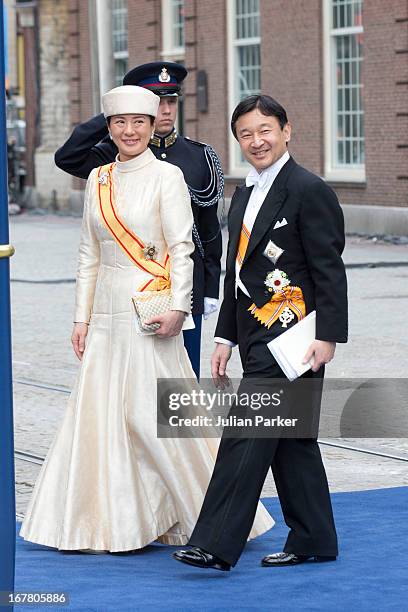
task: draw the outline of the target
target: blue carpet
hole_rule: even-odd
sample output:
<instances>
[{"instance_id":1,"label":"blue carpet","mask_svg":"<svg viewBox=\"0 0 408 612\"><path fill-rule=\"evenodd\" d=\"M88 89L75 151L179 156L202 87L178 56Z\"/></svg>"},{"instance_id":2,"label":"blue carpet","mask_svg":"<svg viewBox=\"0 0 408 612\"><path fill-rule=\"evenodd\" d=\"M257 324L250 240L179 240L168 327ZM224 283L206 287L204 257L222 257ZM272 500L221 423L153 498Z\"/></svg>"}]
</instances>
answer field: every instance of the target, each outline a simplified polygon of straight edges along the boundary
<instances>
[{"instance_id":1,"label":"blue carpet","mask_svg":"<svg viewBox=\"0 0 408 612\"><path fill-rule=\"evenodd\" d=\"M274 569L260 567L259 562L264 555L281 549L286 537L287 529L283 522L278 500L272 497L263 501L277 521L277 526L268 533L248 544L237 566L229 573L191 568L170 559L172 548L153 544L135 555L104 555L96 556L73 553L65 554L17 539L16 591L67 591L70 596L69 608L53 607L49 610L111 611L160 609L172 611L204 610L278 610L282 612L313 611L390 611L407 609L406 591L408 583L408 487L357 492L337 493L332 496L340 547L340 556L336 562L323 564L307 563L297 567ZM36 606L19 606L16 610L40 609Z\"/></svg>"}]
</instances>

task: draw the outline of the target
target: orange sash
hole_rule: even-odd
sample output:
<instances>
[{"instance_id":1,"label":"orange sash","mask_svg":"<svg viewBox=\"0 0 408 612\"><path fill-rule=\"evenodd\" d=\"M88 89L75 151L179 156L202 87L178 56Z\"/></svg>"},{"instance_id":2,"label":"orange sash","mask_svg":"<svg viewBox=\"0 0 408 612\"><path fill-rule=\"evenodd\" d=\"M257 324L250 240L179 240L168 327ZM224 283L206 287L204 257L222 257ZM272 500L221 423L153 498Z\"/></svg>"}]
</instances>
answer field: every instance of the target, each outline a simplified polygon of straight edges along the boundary
<instances>
[{"instance_id":1,"label":"orange sash","mask_svg":"<svg viewBox=\"0 0 408 612\"><path fill-rule=\"evenodd\" d=\"M241 267L245 256L249 241L250 236L250 232L246 227L244 223L243 223L240 235L236 258L240 268Z\"/></svg>"},{"instance_id":2,"label":"orange sash","mask_svg":"<svg viewBox=\"0 0 408 612\"><path fill-rule=\"evenodd\" d=\"M101 216L106 227L118 245L127 256L141 269L154 277L137 290L142 291L148 288L151 291L159 291L170 288L171 284L170 277L170 263L168 253L163 264L154 259L146 259L143 252L145 245L141 239L128 228L118 216L115 207L115 200L112 173L115 163L111 163L100 167L97 174L97 191Z\"/></svg>"},{"instance_id":3,"label":"orange sash","mask_svg":"<svg viewBox=\"0 0 408 612\"><path fill-rule=\"evenodd\" d=\"M257 308L255 304L251 305L248 310L254 317L269 329L273 323L277 320L285 308L288 307L297 316L298 320L303 319L306 313L305 304L302 291L299 287L293 286L287 286L282 289L277 291L273 295L270 301L260 308Z\"/></svg>"},{"instance_id":4,"label":"orange sash","mask_svg":"<svg viewBox=\"0 0 408 612\"><path fill-rule=\"evenodd\" d=\"M257 308L254 302L247 310L259 321L269 329L282 313L285 308L289 308L297 317L299 321L304 318L306 311L302 290L298 287L289 285L278 291L273 294L270 301L261 308ZM250 233L243 222L236 257L240 268L244 260L250 237Z\"/></svg>"}]
</instances>

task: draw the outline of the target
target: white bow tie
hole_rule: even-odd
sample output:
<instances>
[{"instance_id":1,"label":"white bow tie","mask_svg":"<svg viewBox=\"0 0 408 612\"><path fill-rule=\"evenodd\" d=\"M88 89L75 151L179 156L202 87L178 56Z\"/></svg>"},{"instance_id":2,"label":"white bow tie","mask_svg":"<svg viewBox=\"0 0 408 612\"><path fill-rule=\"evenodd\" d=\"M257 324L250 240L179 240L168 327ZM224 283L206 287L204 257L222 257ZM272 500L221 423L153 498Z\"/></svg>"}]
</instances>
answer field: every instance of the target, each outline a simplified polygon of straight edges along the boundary
<instances>
[{"instance_id":1,"label":"white bow tie","mask_svg":"<svg viewBox=\"0 0 408 612\"><path fill-rule=\"evenodd\" d=\"M248 175L246 179L246 185L247 187L256 186L262 190L264 189L268 182L268 176L267 172L263 172L259 174L255 171L251 171Z\"/></svg>"}]
</instances>

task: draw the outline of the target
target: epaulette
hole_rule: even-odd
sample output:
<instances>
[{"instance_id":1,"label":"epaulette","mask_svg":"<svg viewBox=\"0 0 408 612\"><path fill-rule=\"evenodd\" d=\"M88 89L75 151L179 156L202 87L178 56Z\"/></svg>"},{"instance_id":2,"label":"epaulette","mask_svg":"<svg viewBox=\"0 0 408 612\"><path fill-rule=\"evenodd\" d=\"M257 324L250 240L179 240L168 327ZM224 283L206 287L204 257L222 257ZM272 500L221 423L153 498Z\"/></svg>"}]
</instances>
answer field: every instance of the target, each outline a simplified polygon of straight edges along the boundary
<instances>
[{"instance_id":1,"label":"epaulette","mask_svg":"<svg viewBox=\"0 0 408 612\"><path fill-rule=\"evenodd\" d=\"M211 146L206 143L200 142L201 141L196 141L186 136L183 136L184 139L193 144L199 145L200 146L204 148L209 146Z\"/></svg>"}]
</instances>

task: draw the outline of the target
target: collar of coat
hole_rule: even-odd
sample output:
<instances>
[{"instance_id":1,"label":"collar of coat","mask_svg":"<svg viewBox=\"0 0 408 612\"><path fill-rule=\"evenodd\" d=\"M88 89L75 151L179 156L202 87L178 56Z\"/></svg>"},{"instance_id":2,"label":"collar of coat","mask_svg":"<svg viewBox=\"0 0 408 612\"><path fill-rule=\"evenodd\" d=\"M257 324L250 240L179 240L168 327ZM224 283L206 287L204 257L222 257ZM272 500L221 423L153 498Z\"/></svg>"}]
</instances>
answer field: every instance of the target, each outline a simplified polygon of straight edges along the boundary
<instances>
[{"instance_id":1,"label":"collar of coat","mask_svg":"<svg viewBox=\"0 0 408 612\"><path fill-rule=\"evenodd\" d=\"M164 137L159 136L154 134L150 140L150 144L159 148L167 148L171 146L176 142L177 138L177 132L174 127L171 133Z\"/></svg>"}]
</instances>

